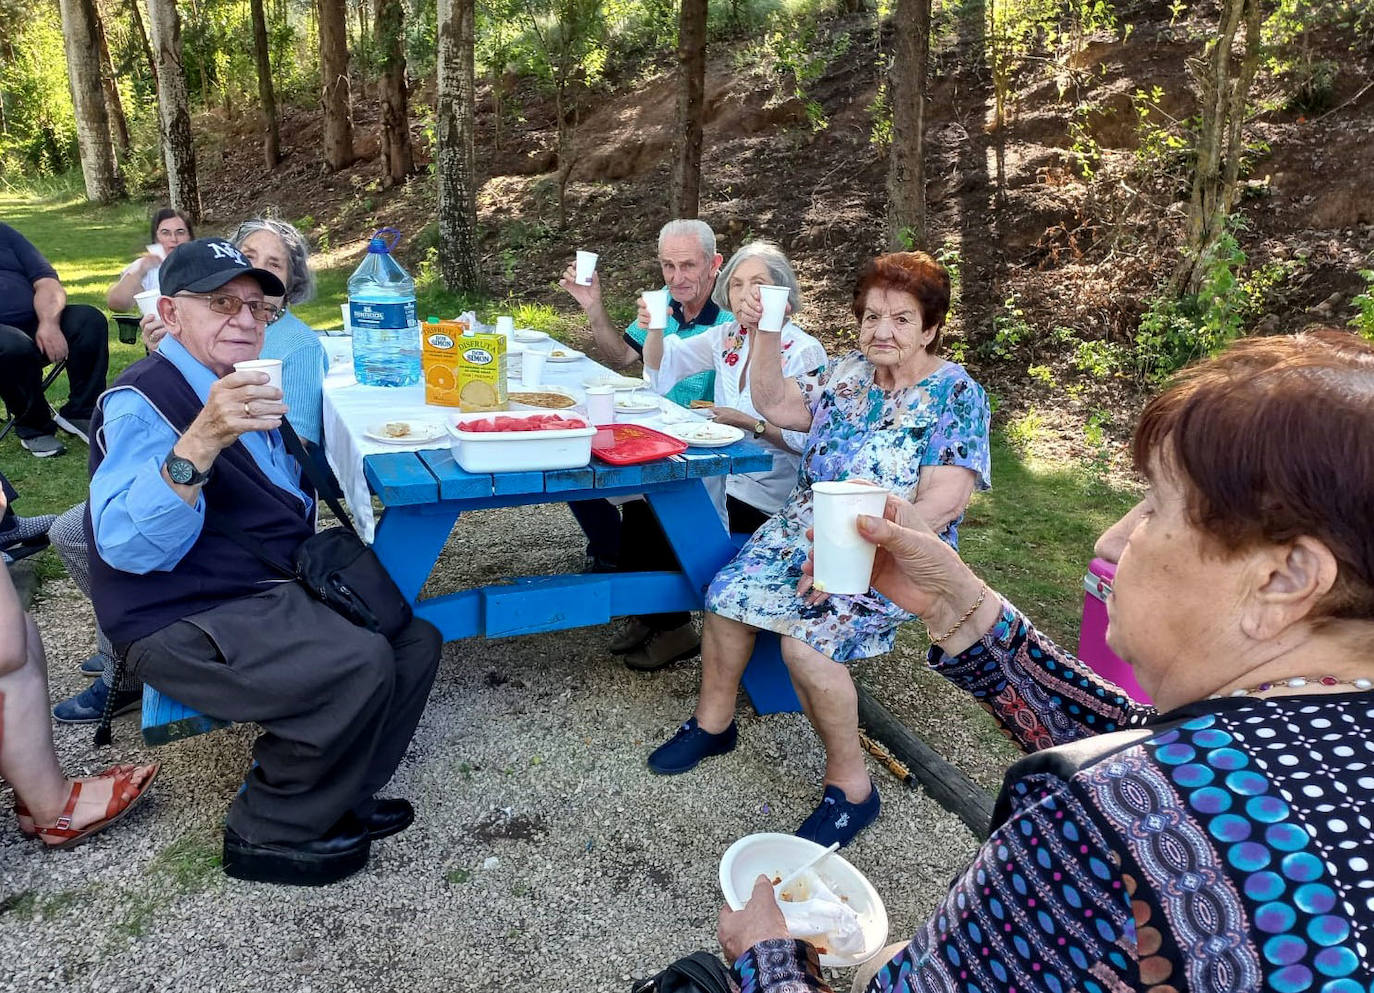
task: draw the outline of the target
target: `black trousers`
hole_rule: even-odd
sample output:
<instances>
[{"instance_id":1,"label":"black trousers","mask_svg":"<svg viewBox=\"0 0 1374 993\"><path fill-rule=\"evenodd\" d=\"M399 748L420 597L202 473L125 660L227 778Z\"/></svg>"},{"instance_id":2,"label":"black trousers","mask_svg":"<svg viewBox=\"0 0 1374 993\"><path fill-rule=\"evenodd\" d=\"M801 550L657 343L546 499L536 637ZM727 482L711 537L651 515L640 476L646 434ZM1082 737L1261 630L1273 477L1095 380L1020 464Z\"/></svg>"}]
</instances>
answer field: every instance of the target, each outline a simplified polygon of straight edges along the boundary
<instances>
[{"instance_id":1,"label":"black trousers","mask_svg":"<svg viewBox=\"0 0 1374 993\"><path fill-rule=\"evenodd\" d=\"M264 732L254 744L255 765L228 812L227 825L251 843L300 842L323 836L345 812L369 813L375 794L389 781L405 753L422 714L435 676L442 643L437 628L417 618L393 641L356 626L308 595L298 584L285 581L260 594L231 601L175 623L128 646L127 664L137 677L179 701L217 718L259 724Z\"/></svg>"},{"instance_id":2,"label":"black trousers","mask_svg":"<svg viewBox=\"0 0 1374 993\"><path fill-rule=\"evenodd\" d=\"M57 429L42 391L42 369L50 363L35 342L36 324L19 327L0 324L0 397L15 420L15 432L21 439L54 434ZM58 322L68 345L67 372L69 383L69 398L59 412L67 419L90 419L97 399L105 389L108 366L108 320L103 312L89 305L71 304L63 309Z\"/></svg>"}]
</instances>

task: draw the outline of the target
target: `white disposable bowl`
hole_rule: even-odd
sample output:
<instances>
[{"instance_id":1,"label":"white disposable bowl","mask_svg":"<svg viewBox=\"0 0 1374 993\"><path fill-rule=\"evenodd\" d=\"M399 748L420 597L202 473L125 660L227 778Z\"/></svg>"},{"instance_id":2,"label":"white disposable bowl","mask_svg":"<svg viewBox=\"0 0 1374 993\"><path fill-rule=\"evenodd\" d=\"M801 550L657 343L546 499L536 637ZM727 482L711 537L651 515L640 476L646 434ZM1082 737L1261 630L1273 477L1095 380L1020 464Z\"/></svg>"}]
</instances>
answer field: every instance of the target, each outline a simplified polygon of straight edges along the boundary
<instances>
[{"instance_id":1,"label":"white disposable bowl","mask_svg":"<svg viewBox=\"0 0 1374 993\"><path fill-rule=\"evenodd\" d=\"M785 876L824 850L822 846L791 834L759 833L740 838L728 848L720 863L719 880L727 904L734 910L742 909L752 892L755 880L760 874L772 879ZM849 898L847 903L859 916L865 941L862 952L849 956L826 953L819 956L821 965L831 967L853 967L869 959L886 945L888 932L888 919L884 905L877 892L863 875L838 853L833 853L813 870L836 895Z\"/></svg>"},{"instance_id":2,"label":"white disposable bowl","mask_svg":"<svg viewBox=\"0 0 1374 993\"><path fill-rule=\"evenodd\" d=\"M447 421L453 457L465 471L472 473L519 471L540 471L587 466L590 461L592 440L597 432L593 425L580 429L513 432L467 432L459 429L456 421ZM518 413L493 412L458 415L464 424L479 419L492 420L499 416L522 416ZM566 417L575 415L562 410L553 412Z\"/></svg>"}]
</instances>

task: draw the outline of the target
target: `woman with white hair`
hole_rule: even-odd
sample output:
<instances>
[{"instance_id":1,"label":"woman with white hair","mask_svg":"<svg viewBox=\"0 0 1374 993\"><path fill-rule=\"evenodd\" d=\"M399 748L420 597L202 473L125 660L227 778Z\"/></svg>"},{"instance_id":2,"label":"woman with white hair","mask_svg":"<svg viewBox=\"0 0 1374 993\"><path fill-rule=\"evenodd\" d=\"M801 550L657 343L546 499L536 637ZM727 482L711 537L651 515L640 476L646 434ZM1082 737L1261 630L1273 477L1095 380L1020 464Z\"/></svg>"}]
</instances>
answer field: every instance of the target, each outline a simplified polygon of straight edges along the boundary
<instances>
[{"instance_id":1,"label":"woman with white hair","mask_svg":"<svg viewBox=\"0 0 1374 993\"><path fill-rule=\"evenodd\" d=\"M714 420L747 431L774 456L771 470L727 477L723 494L716 494L733 533L751 533L782 508L796 482L807 433L782 429L762 416L752 402L750 380L753 335L735 319L690 338L664 335L660 330L647 330L644 345L644 366L656 391L666 396L681 382L712 370L715 375ZM778 245L756 240L737 249L718 276L711 299L722 309L735 313L761 285L787 286L792 314L802 306L795 271ZM781 333L783 375L793 380L801 376L816 381L826 363L826 353L821 343L789 320Z\"/></svg>"},{"instance_id":2,"label":"woman with white hair","mask_svg":"<svg viewBox=\"0 0 1374 993\"><path fill-rule=\"evenodd\" d=\"M272 217L257 217L241 223L230 239L253 265L276 275L286 288L281 316L267 327L261 358L282 360L282 387L290 423L304 441L315 446L322 445L322 384L328 369L328 360L318 334L290 311L291 305L308 302L315 294L315 279L309 264L310 250L305 238L293 225Z\"/></svg>"}]
</instances>

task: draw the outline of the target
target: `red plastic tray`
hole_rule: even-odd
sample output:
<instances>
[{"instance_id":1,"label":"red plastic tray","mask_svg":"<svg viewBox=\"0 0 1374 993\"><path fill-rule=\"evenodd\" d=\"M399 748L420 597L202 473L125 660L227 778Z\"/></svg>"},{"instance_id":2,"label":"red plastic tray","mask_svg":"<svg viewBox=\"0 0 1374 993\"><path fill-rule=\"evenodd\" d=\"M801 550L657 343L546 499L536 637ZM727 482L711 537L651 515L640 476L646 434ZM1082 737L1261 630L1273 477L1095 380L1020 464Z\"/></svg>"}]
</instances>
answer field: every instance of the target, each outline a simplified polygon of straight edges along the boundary
<instances>
[{"instance_id":1,"label":"red plastic tray","mask_svg":"<svg viewBox=\"0 0 1374 993\"><path fill-rule=\"evenodd\" d=\"M614 465L630 465L653 461L686 452L688 445L684 442L647 427L625 423L598 426L597 432L592 442L592 453L606 463Z\"/></svg>"}]
</instances>

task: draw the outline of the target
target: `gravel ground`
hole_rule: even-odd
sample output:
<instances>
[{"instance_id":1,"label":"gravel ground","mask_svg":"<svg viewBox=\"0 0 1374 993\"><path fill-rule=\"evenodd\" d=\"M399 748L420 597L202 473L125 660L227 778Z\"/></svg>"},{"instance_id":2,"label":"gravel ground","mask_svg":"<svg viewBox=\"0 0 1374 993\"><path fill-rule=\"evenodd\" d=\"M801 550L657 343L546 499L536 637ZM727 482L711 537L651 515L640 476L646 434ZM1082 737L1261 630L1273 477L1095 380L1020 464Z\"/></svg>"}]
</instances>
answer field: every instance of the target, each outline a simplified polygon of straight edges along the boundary
<instances>
[{"instance_id":1,"label":"gravel ground","mask_svg":"<svg viewBox=\"0 0 1374 993\"><path fill-rule=\"evenodd\" d=\"M501 640L449 643L424 721L387 794L411 798L419 815L411 830L375 845L369 868L341 884L313 891L228 881L218 870L221 819L246 770L255 728L238 726L152 751L142 748L135 716L118 719L111 748L93 749L88 728L57 728L57 749L69 772L93 772L113 761L160 760L164 768L151 796L129 820L72 852L50 852L19 834L13 816L0 816L0 991L252 990L256 993L346 993L353 990L478 991L616 991L696 947L716 950L717 862L732 840L754 831L793 831L818 800L823 753L801 715L758 717L742 702L738 749L685 775L666 779L649 774L643 759L692 710L699 674L695 661L652 674L633 673L603 650L612 626ZM883 816L845 854L875 883L889 910L891 941L912 933L972 852L976 842L961 823L918 790L906 790L873 763L884 802ZM978 710L926 677L911 678L921 649L906 633L896 653L858 669L859 678L916 730L983 782L995 781L1011 753ZM445 589L477 582L517 560L530 574L572 569L581 557L575 527L563 506L489 514L459 525L432 587ZM55 701L82 687L76 665L91 649L92 614L69 580L45 584L33 608L46 643ZM837 989L848 989L848 973L838 973Z\"/></svg>"}]
</instances>

